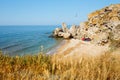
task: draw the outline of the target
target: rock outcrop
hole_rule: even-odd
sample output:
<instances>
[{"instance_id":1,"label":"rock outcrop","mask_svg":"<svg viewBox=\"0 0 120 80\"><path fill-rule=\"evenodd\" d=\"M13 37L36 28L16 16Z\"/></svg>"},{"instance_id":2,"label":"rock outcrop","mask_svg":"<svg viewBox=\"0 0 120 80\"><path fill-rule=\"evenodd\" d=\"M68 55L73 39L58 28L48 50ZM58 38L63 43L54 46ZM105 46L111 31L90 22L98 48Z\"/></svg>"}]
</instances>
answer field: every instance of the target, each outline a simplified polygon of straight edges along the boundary
<instances>
[{"instance_id":1,"label":"rock outcrop","mask_svg":"<svg viewBox=\"0 0 120 80\"><path fill-rule=\"evenodd\" d=\"M86 22L82 22L79 26L73 25L72 25L69 30L67 26L64 22L62 25L62 28L56 28L54 31L53 35L56 36L62 37L65 38L77 38L75 39L89 38L93 41L91 42L98 44L103 45L110 42L111 39L118 40L120 41L120 4L113 4L100 10L98 10L88 15L88 20Z\"/></svg>"},{"instance_id":2,"label":"rock outcrop","mask_svg":"<svg viewBox=\"0 0 120 80\"><path fill-rule=\"evenodd\" d=\"M59 32L63 32L64 31L60 28L56 28L53 33L53 36L61 36Z\"/></svg>"},{"instance_id":3,"label":"rock outcrop","mask_svg":"<svg viewBox=\"0 0 120 80\"><path fill-rule=\"evenodd\" d=\"M74 25L73 24L69 30L69 32L73 38L74 37L77 35L77 27Z\"/></svg>"},{"instance_id":4,"label":"rock outcrop","mask_svg":"<svg viewBox=\"0 0 120 80\"><path fill-rule=\"evenodd\" d=\"M113 4L115 5L111 5L102 9L92 13L88 15L87 28L88 26L87 30L88 28L87 35L92 39L93 39L94 42L100 44L104 45L104 44L109 42L110 38L113 39L118 40L120 37L119 33L119 29L117 28L120 28L119 23L120 25L120 4Z\"/></svg>"},{"instance_id":5,"label":"rock outcrop","mask_svg":"<svg viewBox=\"0 0 120 80\"><path fill-rule=\"evenodd\" d=\"M66 24L64 23L62 23L62 28L63 32L67 33L68 32L68 28Z\"/></svg>"},{"instance_id":6,"label":"rock outcrop","mask_svg":"<svg viewBox=\"0 0 120 80\"><path fill-rule=\"evenodd\" d=\"M56 28L53 32L53 36L56 37L61 37L67 39L71 37L71 33L70 33L68 28L66 24L64 22L62 25L62 28Z\"/></svg>"}]
</instances>

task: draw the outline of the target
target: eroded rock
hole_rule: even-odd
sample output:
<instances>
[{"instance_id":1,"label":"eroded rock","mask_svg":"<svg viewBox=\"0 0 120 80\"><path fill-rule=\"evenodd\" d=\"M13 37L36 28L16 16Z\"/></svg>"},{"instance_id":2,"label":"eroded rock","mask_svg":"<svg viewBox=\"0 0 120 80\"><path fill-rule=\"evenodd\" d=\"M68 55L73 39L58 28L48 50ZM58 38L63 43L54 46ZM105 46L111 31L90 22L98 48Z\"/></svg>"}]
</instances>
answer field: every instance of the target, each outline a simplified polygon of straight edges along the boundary
<instances>
[{"instance_id":1,"label":"eroded rock","mask_svg":"<svg viewBox=\"0 0 120 80\"><path fill-rule=\"evenodd\" d=\"M58 36L59 31L60 32L62 32L64 31L60 28L56 28L53 32L53 36Z\"/></svg>"},{"instance_id":2,"label":"eroded rock","mask_svg":"<svg viewBox=\"0 0 120 80\"><path fill-rule=\"evenodd\" d=\"M70 33L72 37L75 37L77 33L77 29L75 25L72 25L69 30L69 34Z\"/></svg>"},{"instance_id":3,"label":"eroded rock","mask_svg":"<svg viewBox=\"0 0 120 80\"><path fill-rule=\"evenodd\" d=\"M69 30L67 26L64 22L62 25L62 29L58 28L55 29L54 34L55 36L59 36L65 38L65 39L68 38L66 39L71 38L79 39L81 40L83 38L89 38L91 39L93 43L97 44L104 45L108 43L109 43L110 39L119 40L120 40L120 4L113 4L109 6L101 9L102 10L98 10L89 14L88 17L88 21L87 21L80 23L80 25L79 26L73 25L72 25Z\"/></svg>"},{"instance_id":4,"label":"eroded rock","mask_svg":"<svg viewBox=\"0 0 120 80\"><path fill-rule=\"evenodd\" d=\"M70 38L71 34L69 33L64 33L63 38L68 39Z\"/></svg>"},{"instance_id":5,"label":"eroded rock","mask_svg":"<svg viewBox=\"0 0 120 80\"><path fill-rule=\"evenodd\" d=\"M62 29L64 33L68 32L68 28L66 24L64 23L62 23Z\"/></svg>"}]
</instances>

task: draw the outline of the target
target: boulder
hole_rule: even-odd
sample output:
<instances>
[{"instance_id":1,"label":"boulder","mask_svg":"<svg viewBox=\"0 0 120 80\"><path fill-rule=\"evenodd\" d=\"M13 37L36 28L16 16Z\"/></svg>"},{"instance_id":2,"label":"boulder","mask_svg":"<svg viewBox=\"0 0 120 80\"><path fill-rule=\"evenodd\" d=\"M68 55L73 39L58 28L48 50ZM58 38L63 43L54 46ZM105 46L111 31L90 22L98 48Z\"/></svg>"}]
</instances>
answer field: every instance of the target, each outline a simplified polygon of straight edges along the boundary
<instances>
[{"instance_id":1,"label":"boulder","mask_svg":"<svg viewBox=\"0 0 120 80\"><path fill-rule=\"evenodd\" d=\"M66 24L64 23L62 23L62 29L64 33L68 32L68 28Z\"/></svg>"},{"instance_id":2,"label":"boulder","mask_svg":"<svg viewBox=\"0 0 120 80\"><path fill-rule=\"evenodd\" d=\"M53 36L58 36L58 33L63 31L62 30L61 28L56 28L53 32Z\"/></svg>"},{"instance_id":3,"label":"boulder","mask_svg":"<svg viewBox=\"0 0 120 80\"><path fill-rule=\"evenodd\" d=\"M75 37L77 33L77 29L75 25L72 25L69 30L69 34L70 33L72 37Z\"/></svg>"},{"instance_id":4,"label":"boulder","mask_svg":"<svg viewBox=\"0 0 120 80\"><path fill-rule=\"evenodd\" d=\"M63 38L68 39L70 38L71 34L69 33L64 33Z\"/></svg>"},{"instance_id":5,"label":"boulder","mask_svg":"<svg viewBox=\"0 0 120 80\"><path fill-rule=\"evenodd\" d=\"M77 35L78 35L80 39L86 36L87 36L88 27L87 24L89 22L82 22L80 25L80 26L77 31Z\"/></svg>"},{"instance_id":6,"label":"boulder","mask_svg":"<svg viewBox=\"0 0 120 80\"><path fill-rule=\"evenodd\" d=\"M64 33L63 32L59 32L58 35L59 37L63 37L64 35Z\"/></svg>"}]
</instances>

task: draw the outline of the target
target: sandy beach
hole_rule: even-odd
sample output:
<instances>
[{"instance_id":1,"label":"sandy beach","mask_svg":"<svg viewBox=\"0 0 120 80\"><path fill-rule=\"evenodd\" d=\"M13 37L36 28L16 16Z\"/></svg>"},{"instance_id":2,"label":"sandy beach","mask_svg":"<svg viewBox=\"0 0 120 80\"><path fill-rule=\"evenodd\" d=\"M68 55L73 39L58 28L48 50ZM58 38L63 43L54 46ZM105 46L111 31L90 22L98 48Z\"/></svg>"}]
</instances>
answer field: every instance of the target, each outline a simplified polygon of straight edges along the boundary
<instances>
[{"instance_id":1,"label":"sandy beach","mask_svg":"<svg viewBox=\"0 0 120 80\"><path fill-rule=\"evenodd\" d=\"M96 45L89 42L82 41L77 39L69 39L71 40L66 40L62 41L65 43L63 44L62 44L58 47L57 48L57 49L54 54L61 55L62 57L65 56L63 57L72 56L75 57L73 56L77 57L79 56L86 55L95 56L103 54L109 50L109 49L108 45L102 46Z\"/></svg>"}]
</instances>

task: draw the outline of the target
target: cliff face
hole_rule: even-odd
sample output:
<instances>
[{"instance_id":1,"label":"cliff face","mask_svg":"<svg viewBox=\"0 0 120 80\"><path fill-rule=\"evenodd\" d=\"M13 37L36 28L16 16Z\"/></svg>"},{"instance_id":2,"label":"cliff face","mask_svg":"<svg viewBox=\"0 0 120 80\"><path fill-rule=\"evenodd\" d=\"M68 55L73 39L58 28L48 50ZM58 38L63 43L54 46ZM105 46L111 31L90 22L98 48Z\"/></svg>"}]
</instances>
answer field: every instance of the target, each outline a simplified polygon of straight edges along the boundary
<instances>
[{"instance_id":1,"label":"cliff face","mask_svg":"<svg viewBox=\"0 0 120 80\"><path fill-rule=\"evenodd\" d=\"M115 4L111 5L100 10L94 11L96 12L91 13L88 15L88 19L87 21L82 23L78 26L74 25L70 27L72 28L68 29L67 26L67 24L66 26L64 22L61 29L59 28L58 30L58 28L54 31L53 35L56 36L66 38L74 38L79 39L86 38L90 38L93 43L99 44L103 45L109 42L110 42L111 38L112 40L116 40L120 41L120 4Z\"/></svg>"},{"instance_id":2,"label":"cliff face","mask_svg":"<svg viewBox=\"0 0 120 80\"><path fill-rule=\"evenodd\" d=\"M111 5L100 10L98 10L88 15L88 20L91 24L92 21L92 24L97 24L99 22L101 24L102 24L106 21L119 21L120 19L120 4L113 4L115 5ZM104 18L104 22L103 20Z\"/></svg>"},{"instance_id":3,"label":"cliff face","mask_svg":"<svg viewBox=\"0 0 120 80\"><path fill-rule=\"evenodd\" d=\"M91 38L96 42L101 44L102 43L106 43L110 40L108 39L120 40L120 4L114 4L116 5L111 5L100 10L94 12L88 15L88 19L87 23L88 22L86 26L87 26L88 32L87 30L87 35Z\"/></svg>"}]
</instances>

